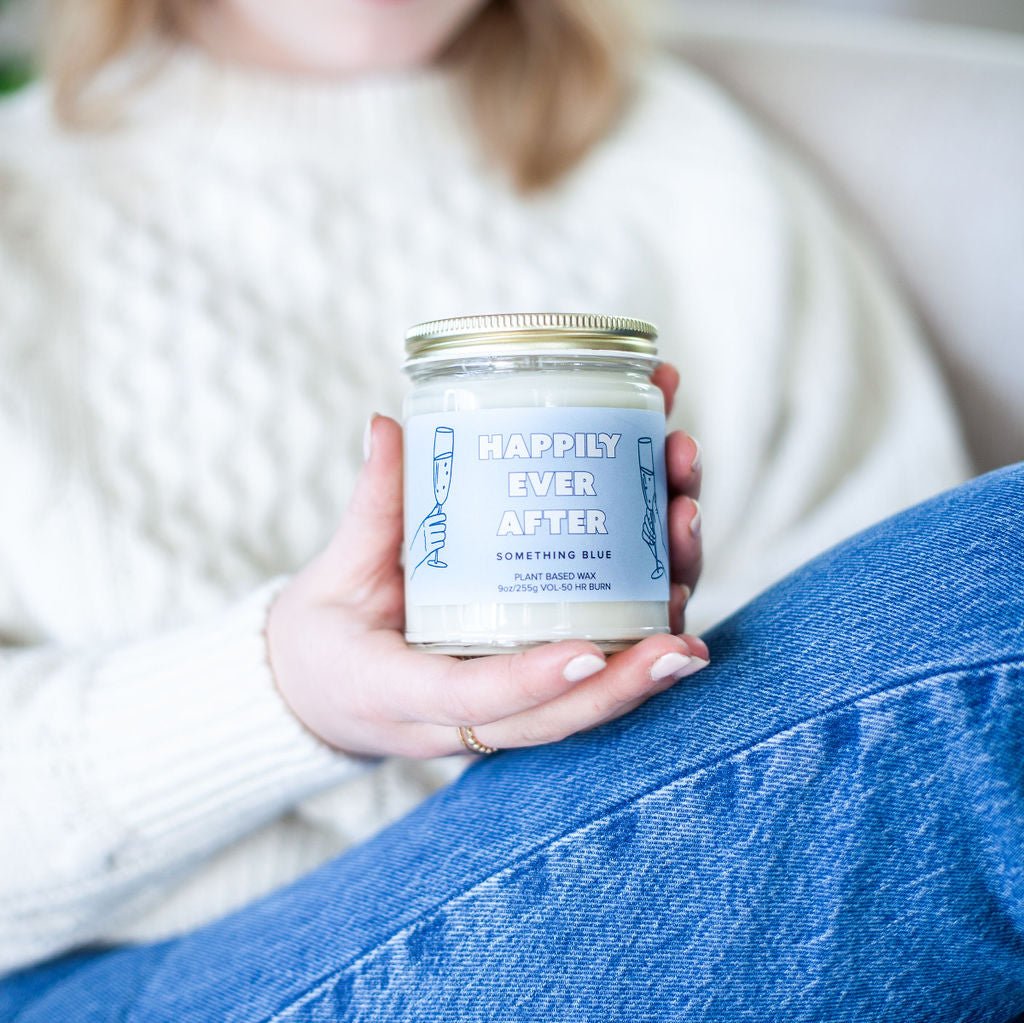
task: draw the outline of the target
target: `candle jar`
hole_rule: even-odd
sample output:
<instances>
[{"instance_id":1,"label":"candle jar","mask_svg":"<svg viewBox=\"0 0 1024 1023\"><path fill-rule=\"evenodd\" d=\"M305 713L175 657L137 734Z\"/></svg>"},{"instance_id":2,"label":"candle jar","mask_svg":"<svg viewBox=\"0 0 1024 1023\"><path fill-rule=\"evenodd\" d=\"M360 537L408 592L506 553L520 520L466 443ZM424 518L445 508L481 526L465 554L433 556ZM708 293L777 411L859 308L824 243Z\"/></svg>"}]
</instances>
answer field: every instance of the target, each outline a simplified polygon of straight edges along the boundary
<instances>
[{"instance_id":1,"label":"candle jar","mask_svg":"<svg viewBox=\"0 0 1024 1023\"><path fill-rule=\"evenodd\" d=\"M665 421L663 394L649 377L657 363L654 326L641 320L590 314L501 314L434 321L413 326L406 335L406 370L414 383L404 406L406 640L431 651L468 656L508 652L555 640L585 637L606 651L622 649L650 634L668 632L667 488L664 455Z\"/></svg>"}]
</instances>

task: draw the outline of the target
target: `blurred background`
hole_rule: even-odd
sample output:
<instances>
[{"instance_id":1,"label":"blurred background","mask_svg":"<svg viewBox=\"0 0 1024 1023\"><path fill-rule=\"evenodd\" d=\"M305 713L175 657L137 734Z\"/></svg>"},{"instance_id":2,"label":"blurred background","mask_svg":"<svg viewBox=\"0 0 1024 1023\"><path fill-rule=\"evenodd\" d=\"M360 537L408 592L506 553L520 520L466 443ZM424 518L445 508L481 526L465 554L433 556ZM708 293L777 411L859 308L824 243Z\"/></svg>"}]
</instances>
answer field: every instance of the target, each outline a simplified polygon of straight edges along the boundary
<instances>
[{"instance_id":1,"label":"blurred background","mask_svg":"<svg viewBox=\"0 0 1024 1023\"><path fill-rule=\"evenodd\" d=\"M657 13L659 36L666 45L716 80L805 161L873 241L915 307L953 391L977 471L1024 459L1024 0L647 0ZM0 91L13 92L30 78L29 43L37 29L43 0L0 0Z\"/></svg>"},{"instance_id":2,"label":"blurred background","mask_svg":"<svg viewBox=\"0 0 1024 1023\"><path fill-rule=\"evenodd\" d=\"M830 12L870 18L884 17L927 21L1024 34L1024 0L746 0L661 0L663 6L683 10L756 15L802 12ZM9 90L27 80L29 67L27 56L44 4L43 0L0 0L0 89Z\"/></svg>"},{"instance_id":3,"label":"blurred background","mask_svg":"<svg viewBox=\"0 0 1024 1023\"><path fill-rule=\"evenodd\" d=\"M29 78L30 65L28 54L33 31L32 10L27 4L18 0L0 0L0 93L11 91Z\"/></svg>"},{"instance_id":4,"label":"blurred background","mask_svg":"<svg viewBox=\"0 0 1024 1023\"><path fill-rule=\"evenodd\" d=\"M660 7L662 36L672 48L713 77L803 158L873 241L915 307L952 390L977 471L1024 460L1024 0L671 0Z\"/></svg>"},{"instance_id":5,"label":"blurred background","mask_svg":"<svg viewBox=\"0 0 1024 1023\"><path fill-rule=\"evenodd\" d=\"M855 15L896 17L1016 32L1024 32L1024 0L758 0L749 0L745 4L727 0L670 0L681 6L716 8L740 8L748 11L759 10L777 11L781 9L831 11Z\"/></svg>"}]
</instances>

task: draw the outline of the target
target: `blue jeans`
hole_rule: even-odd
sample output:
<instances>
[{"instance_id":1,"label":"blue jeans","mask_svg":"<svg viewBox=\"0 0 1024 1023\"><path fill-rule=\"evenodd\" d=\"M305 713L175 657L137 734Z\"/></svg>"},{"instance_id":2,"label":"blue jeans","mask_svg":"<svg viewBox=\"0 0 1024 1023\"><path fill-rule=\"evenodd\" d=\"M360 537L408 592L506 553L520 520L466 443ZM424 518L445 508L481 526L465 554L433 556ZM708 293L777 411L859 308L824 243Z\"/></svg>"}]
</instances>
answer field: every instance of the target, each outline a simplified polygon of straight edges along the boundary
<instances>
[{"instance_id":1,"label":"blue jeans","mask_svg":"<svg viewBox=\"0 0 1024 1023\"><path fill-rule=\"evenodd\" d=\"M20 1021L363 1020L610 1020L1007 1021L1024 1011L1024 466L991 474L875 527L808 564L708 634L713 666L620 720L556 745L489 757L388 831L286 888L189 936L151 946L74 954L0 981L0 1019Z\"/></svg>"}]
</instances>

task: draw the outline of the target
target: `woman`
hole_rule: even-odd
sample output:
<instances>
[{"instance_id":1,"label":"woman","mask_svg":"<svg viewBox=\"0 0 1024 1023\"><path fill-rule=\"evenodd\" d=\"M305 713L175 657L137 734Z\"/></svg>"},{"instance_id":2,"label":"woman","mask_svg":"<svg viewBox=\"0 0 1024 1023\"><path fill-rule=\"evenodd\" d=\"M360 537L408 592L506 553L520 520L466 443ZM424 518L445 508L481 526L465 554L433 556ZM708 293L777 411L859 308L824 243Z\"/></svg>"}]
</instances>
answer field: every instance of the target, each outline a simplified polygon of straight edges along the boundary
<instances>
[{"instance_id":1,"label":"woman","mask_svg":"<svg viewBox=\"0 0 1024 1023\"><path fill-rule=\"evenodd\" d=\"M579 641L467 664L410 653L400 639L398 427L386 415L371 419L360 471L362 424L375 409L397 409L403 327L449 313L552 308L638 312L661 323L663 351L684 373L685 420L706 444L707 573L691 617L711 623L831 541L963 477L948 404L905 313L862 246L795 169L704 81L659 59L634 68L612 7L452 0L334 5L213 2L67 5L54 24L53 121L42 89L4 111L0 228L4 507L3 678L4 832L3 966L17 968L85 943L118 944L11 976L0 991L25 1018L307 1018L470 1018L640 1015L721 1019L759 1004L828 1006L834 1018L885 1017L936 995L921 957L902 991L868 990L832 964L871 949L854 925L877 916L838 897L836 858L866 868L868 849L890 868L851 886L860 900L899 877L881 795L929 768L916 750L881 760L861 700L904 701L908 669L959 642L932 636L887 654L898 686L866 666L920 592L936 598L931 562L907 540L954 505L980 531L1020 479L999 479L887 527L789 581L710 637L717 666L631 715L624 713L706 663L708 648L692 635L656 637L612 658ZM700 569L699 456L686 434L670 439L675 626ZM986 986L993 1005L1013 1004L1007 928L965 912L937 927L940 886L924 884L916 941L974 940L1006 983ZM398 816L464 766L424 758L458 752L460 724L491 746L529 750L493 758L369 844L306 874ZM915 727L967 744L979 729L921 712ZM991 567L970 579L971 593L1005 592L1006 574ZM921 864L948 872L951 846L935 838ZM933 788L952 804L964 785L935 770ZM1004 684L980 713L1013 707L1016 689ZM888 543L905 559L895 579L879 563ZM899 838L926 825L901 804ZM801 738L828 753L785 759ZM844 777L865 794L855 807L842 799ZM983 630L989 660L1010 655ZM656 378L671 399L677 378L666 368ZM877 919L890 922L892 902L879 896ZM953 570L963 543L946 544Z\"/></svg>"}]
</instances>

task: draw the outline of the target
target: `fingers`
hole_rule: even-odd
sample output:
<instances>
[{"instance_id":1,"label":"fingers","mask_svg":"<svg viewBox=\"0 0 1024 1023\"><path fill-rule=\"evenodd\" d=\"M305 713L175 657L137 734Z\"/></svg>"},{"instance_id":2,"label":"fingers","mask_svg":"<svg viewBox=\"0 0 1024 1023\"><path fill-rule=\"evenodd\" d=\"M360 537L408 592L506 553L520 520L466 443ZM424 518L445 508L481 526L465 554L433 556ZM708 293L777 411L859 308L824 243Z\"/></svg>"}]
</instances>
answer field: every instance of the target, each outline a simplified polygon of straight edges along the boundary
<instances>
[{"instance_id":1,"label":"fingers","mask_svg":"<svg viewBox=\"0 0 1024 1023\"><path fill-rule=\"evenodd\" d=\"M665 415L667 416L671 413L674 403L674 398L680 382L680 376L675 367L668 363L662 363L654 371L651 376L651 381L662 390L665 404Z\"/></svg>"},{"instance_id":2,"label":"fingers","mask_svg":"<svg viewBox=\"0 0 1024 1023\"><path fill-rule=\"evenodd\" d=\"M701 573L702 563L701 512L696 499L700 492L702 476L700 447L694 438L680 431L675 431L666 438L666 461L670 493L673 494L668 511L670 562L670 577L673 582L693 590Z\"/></svg>"},{"instance_id":3,"label":"fingers","mask_svg":"<svg viewBox=\"0 0 1024 1023\"><path fill-rule=\"evenodd\" d=\"M701 449L697 441L689 435L681 431L673 431L666 439L666 464L668 479L669 493L686 495L696 500L700 494L702 471Z\"/></svg>"},{"instance_id":4,"label":"fingers","mask_svg":"<svg viewBox=\"0 0 1024 1023\"><path fill-rule=\"evenodd\" d=\"M685 585L672 583L670 587L669 616L669 628L675 634L682 634L685 630L685 609L692 593L691 587Z\"/></svg>"},{"instance_id":5,"label":"fingers","mask_svg":"<svg viewBox=\"0 0 1024 1023\"><path fill-rule=\"evenodd\" d=\"M406 650L404 657L392 662L390 674L395 686L389 710L397 719L416 720L454 726L494 720L516 714L557 697L605 666L605 657L597 646L584 640L571 640L539 646L517 654L489 656L462 661L455 658Z\"/></svg>"},{"instance_id":6,"label":"fingers","mask_svg":"<svg viewBox=\"0 0 1024 1023\"><path fill-rule=\"evenodd\" d=\"M666 462L670 492L687 495L696 499L700 492L702 462L700 445L693 437L682 431L674 431L666 438ZM680 378L675 368L668 363L659 364L650 379L662 390L666 408L666 416L670 413Z\"/></svg>"},{"instance_id":7,"label":"fingers","mask_svg":"<svg viewBox=\"0 0 1024 1023\"><path fill-rule=\"evenodd\" d=\"M447 516L442 512L424 519L421 527L422 531L424 546L428 554L445 546L446 538L446 526Z\"/></svg>"},{"instance_id":8,"label":"fingers","mask_svg":"<svg viewBox=\"0 0 1024 1023\"><path fill-rule=\"evenodd\" d=\"M663 635L647 639L627 650L609 657L605 668L573 686L561 695L518 714L474 726L474 731L480 741L500 749L538 745L558 741L574 733L587 730L627 713L652 696L708 665L708 649L698 638ZM436 739L448 744L449 750L456 750L459 742L457 732L449 725Z\"/></svg>"},{"instance_id":9,"label":"fingers","mask_svg":"<svg viewBox=\"0 0 1024 1023\"><path fill-rule=\"evenodd\" d=\"M668 513L670 565L670 578L672 582L686 587L692 592L695 588L702 569L701 514L699 504L690 497L677 497L670 503Z\"/></svg>"},{"instance_id":10,"label":"fingers","mask_svg":"<svg viewBox=\"0 0 1024 1023\"><path fill-rule=\"evenodd\" d=\"M685 677L705 667L708 661L695 655L685 640L674 636L659 636L650 638L625 651L610 657L606 668L559 698L519 715L481 726L482 741L499 748L511 748L536 745L556 741L614 719Z\"/></svg>"}]
</instances>

